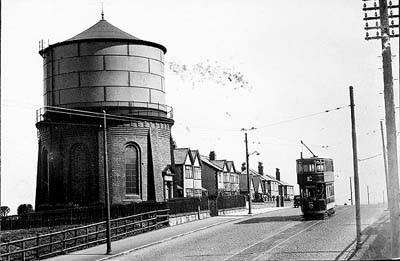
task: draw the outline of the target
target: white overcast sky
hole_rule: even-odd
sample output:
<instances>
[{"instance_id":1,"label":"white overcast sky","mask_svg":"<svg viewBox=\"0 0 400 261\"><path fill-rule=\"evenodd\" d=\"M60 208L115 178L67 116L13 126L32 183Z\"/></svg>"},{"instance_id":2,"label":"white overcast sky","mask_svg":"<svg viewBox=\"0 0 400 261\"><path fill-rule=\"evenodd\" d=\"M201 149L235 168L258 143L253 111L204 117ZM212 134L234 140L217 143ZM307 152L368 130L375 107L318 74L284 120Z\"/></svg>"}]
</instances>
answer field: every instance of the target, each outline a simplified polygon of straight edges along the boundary
<instances>
[{"instance_id":1,"label":"white overcast sky","mask_svg":"<svg viewBox=\"0 0 400 261\"><path fill-rule=\"evenodd\" d=\"M34 204L37 161L37 138L35 124L35 110L43 106L42 59L38 52L38 41L42 39L52 44L68 39L96 23L100 18L101 2L104 3L105 20L138 38L159 43L167 47L166 62L191 65L199 63L217 65L241 72L249 82L248 86L239 89L211 81L199 82L189 78L183 78L165 68L167 103L174 108L175 124L171 130L178 146L199 149L201 154L208 155L210 150L216 150L217 158L234 160L238 170L245 159L243 128L260 128L249 133L249 151L259 150L260 156L250 156L250 166L256 170L258 161L263 161L266 173L274 175L276 168L280 168L282 179L296 186L295 161L300 155L302 139L318 156L333 158L336 170L336 184L337 204L343 204L349 197L349 178L353 173L352 168L350 112L348 108L286 123L273 124L349 104L348 85L354 85L355 93L359 159L382 153L378 119L384 119L382 88L383 84L379 41L364 41L362 1L336 0L287 0L283 1L261 0L240 1L230 0L148 0L144 1L132 0L3 0L2 5L2 64L1 164L1 205L9 205L13 214L20 203ZM382 155L359 163L362 202L366 202L366 185L370 186L371 202L382 201L382 192L385 187ZM399 79L398 55L393 62L394 78ZM393 54L398 54L398 38L392 41ZM396 104L398 104L398 80L394 80Z\"/></svg>"}]
</instances>

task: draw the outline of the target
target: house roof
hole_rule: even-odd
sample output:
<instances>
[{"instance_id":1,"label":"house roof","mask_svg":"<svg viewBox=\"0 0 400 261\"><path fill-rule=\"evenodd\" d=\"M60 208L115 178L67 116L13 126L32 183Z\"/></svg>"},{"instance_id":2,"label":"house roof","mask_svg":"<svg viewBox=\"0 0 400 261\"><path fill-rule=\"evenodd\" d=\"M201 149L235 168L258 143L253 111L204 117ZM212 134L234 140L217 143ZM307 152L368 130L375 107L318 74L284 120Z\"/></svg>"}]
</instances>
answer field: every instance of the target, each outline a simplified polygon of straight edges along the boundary
<instances>
[{"instance_id":1,"label":"house roof","mask_svg":"<svg viewBox=\"0 0 400 261\"><path fill-rule=\"evenodd\" d=\"M176 165L182 165L184 164L189 153L189 148L177 148L173 150L174 156L174 161Z\"/></svg>"},{"instance_id":2,"label":"house roof","mask_svg":"<svg viewBox=\"0 0 400 261\"><path fill-rule=\"evenodd\" d=\"M290 185L290 184L283 181L279 181L274 177L270 175L264 173L263 175L259 174L259 173L252 169L249 169L249 175L250 173L253 177L258 176L261 180L272 181L276 182L284 186L292 186L293 188L293 185ZM245 175L247 174L246 170L244 170L239 174Z\"/></svg>"},{"instance_id":3,"label":"house roof","mask_svg":"<svg viewBox=\"0 0 400 261\"><path fill-rule=\"evenodd\" d=\"M236 170L234 166L234 162L232 161L226 161L226 163L228 171L231 171L236 172Z\"/></svg>"},{"instance_id":4,"label":"house roof","mask_svg":"<svg viewBox=\"0 0 400 261\"><path fill-rule=\"evenodd\" d=\"M200 156L201 161L206 164L218 171L221 171L224 170L209 160L209 158L205 156Z\"/></svg>"},{"instance_id":5,"label":"house roof","mask_svg":"<svg viewBox=\"0 0 400 261\"><path fill-rule=\"evenodd\" d=\"M211 162L218 166L219 168L223 169L225 164L226 160L212 160Z\"/></svg>"}]
</instances>

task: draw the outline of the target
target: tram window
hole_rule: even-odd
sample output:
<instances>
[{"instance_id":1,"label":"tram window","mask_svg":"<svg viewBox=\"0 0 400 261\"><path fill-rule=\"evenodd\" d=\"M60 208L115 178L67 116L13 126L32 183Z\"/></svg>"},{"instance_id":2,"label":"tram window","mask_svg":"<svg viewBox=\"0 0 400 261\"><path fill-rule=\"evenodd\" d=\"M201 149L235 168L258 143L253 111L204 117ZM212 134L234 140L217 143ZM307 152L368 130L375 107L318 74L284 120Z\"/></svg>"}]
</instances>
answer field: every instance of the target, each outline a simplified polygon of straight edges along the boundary
<instances>
[{"instance_id":1,"label":"tram window","mask_svg":"<svg viewBox=\"0 0 400 261\"><path fill-rule=\"evenodd\" d=\"M315 172L315 166L312 162L312 164L304 164L303 167L303 172Z\"/></svg>"},{"instance_id":2,"label":"tram window","mask_svg":"<svg viewBox=\"0 0 400 261\"><path fill-rule=\"evenodd\" d=\"M315 188L313 187L307 187L309 188L305 188L305 194L304 196L308 198L315 198Z\"/></svg>"},{"instance_id":3,"label":"tram window","mask_svg":"<svg viewBox=\"0 0 400 261\"><path fill-rule=\"evenodd\" d=\"M317 172L324 172L324 163L322 162L317 162L316 164L316 168Z\"/></svg>"},{"instance_id":4,"label":"tram window","mask_svg":"<svg viewBox=\"0 0 400 261\"><path fill-rule=\"evenodd\" d=\"M335 196L334 195L334 188L333 184L330 184L326 185L326 193L327 197Z\"/></svg>"},{"instance_id":5,"label":"tram window","mask_svg":"<svg viewBox=\"0 0 400 261\"><path fill-rule=\"evenodd\" d=\"M317 184L316 193L316 194L317 199L324 199L325 197L325 192L324 185L322 184Z\"/></svg>"},{"instance_id":6,"label":"tram window","mask_svg":"<svg viewBox=\"0 0 400 261\"><path fill-rule=\"evenodd\" d=\"M333 164L331 160L326 160L325 163L325 171L334 171L333 166Z\"/></svg>"},{"instance_id":7,"label":"tram window","mask_svg":"<svg viewBox=\"0 0 400 261\"><path fill-rule=\"evenodd\" d=\"M303 173L302 163L301 165L301 163L297 163L297 173Z\"/></svg>"}]
</instances>

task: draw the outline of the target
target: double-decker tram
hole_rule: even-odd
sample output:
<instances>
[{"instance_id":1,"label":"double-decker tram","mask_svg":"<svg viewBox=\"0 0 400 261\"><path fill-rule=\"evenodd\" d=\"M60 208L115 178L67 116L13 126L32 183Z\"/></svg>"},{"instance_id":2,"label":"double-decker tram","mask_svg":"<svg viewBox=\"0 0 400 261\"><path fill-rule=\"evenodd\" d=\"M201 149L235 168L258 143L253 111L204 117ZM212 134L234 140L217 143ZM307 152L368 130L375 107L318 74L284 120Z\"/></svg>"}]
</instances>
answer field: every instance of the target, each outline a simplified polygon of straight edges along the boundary
<instances>
[{"instance_id":1,"label":"double-decker tram","mask_svg":"<svg viewBox=\"0 0 400 261\"><path fill-rule=\"evenodd\" d=\"M299 186L301 199L300 200L301 210L305 218L316 217L325 217L325 215L331 215L335 213L334 182L334 173L333 160L328 158L321 158L316 156L312 153L314 157L308 158L301 158L296 160L297 166L297 179ZM302 142L304 146L306 145Z\"/></svg>"}]
</instances>

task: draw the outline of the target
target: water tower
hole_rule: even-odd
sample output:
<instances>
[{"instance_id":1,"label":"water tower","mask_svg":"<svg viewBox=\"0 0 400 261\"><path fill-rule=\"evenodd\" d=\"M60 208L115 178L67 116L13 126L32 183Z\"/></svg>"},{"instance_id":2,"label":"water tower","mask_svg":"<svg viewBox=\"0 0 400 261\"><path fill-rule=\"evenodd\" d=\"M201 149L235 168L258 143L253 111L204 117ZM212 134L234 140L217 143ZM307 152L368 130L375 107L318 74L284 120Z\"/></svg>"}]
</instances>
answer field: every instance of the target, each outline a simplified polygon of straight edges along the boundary
<instances>
[{"instance_id":1,"label":"water tower","mask_svg":"<svg viewBox=\"0 0 400 261\"><path fill-rule=\"evenodd\" d=\"M37 123L39 148L38 155L36 202L37 209L53 206L77 205L84 206L104 202L104 161L102 112L107 112L107 144L111 203L118 204L151 200L162 201L164 186L162 171L171 161L170 145L171 127L174 122L172 118L172 109L165 104L164 63L165 47L156 43L139 39L110 24L103 17L100 21L85 31L65 41L50 45L44 48L42 43L39 53L43 57L44 79L43 95L44 99L44 107L37 112Z\"/></svg>"}]
</instances>

